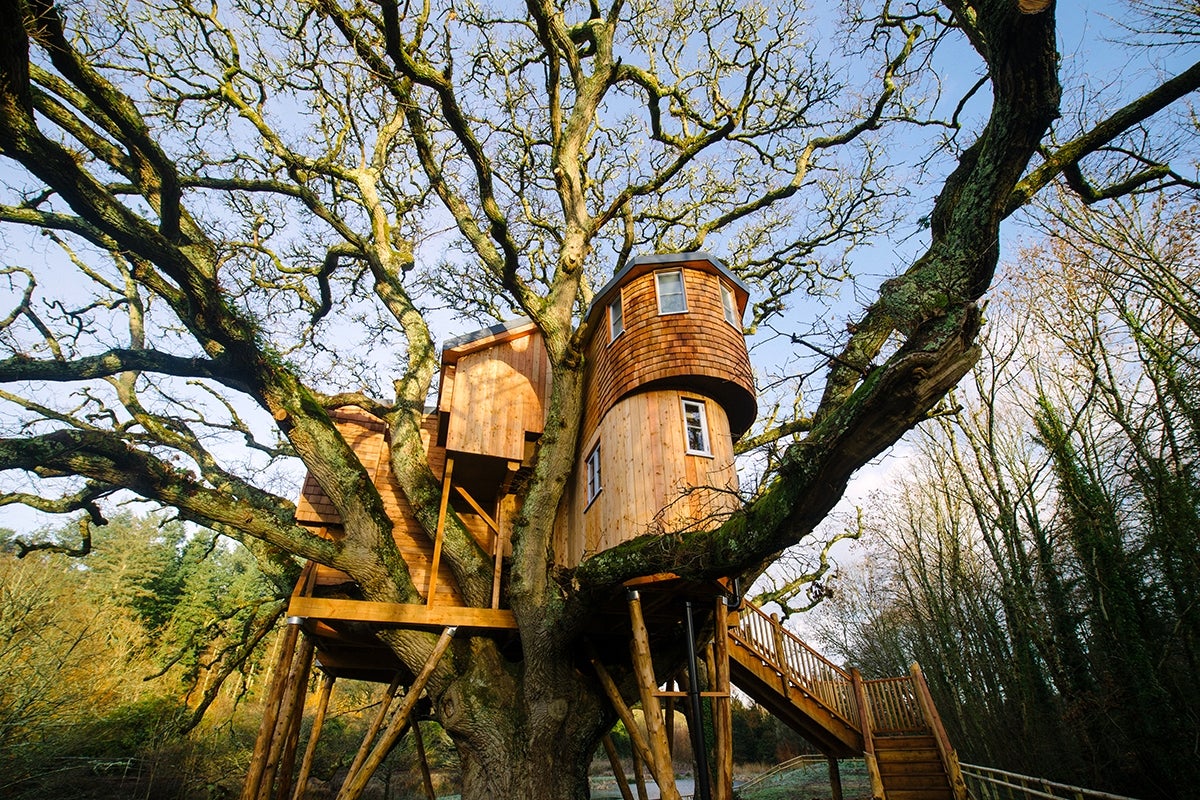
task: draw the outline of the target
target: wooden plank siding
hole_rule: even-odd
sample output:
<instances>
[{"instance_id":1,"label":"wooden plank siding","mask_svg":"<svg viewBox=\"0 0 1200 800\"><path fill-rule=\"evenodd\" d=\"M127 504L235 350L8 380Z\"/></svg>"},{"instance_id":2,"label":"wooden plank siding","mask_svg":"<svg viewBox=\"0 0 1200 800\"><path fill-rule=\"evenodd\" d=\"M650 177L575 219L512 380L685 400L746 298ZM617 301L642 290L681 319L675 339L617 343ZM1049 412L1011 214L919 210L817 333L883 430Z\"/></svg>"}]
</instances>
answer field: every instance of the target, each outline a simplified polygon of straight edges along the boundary
<instances>
[{"instance_id":1,"label":"wooden plank siding","mask_svg":"<svg viewBox=\"0 0 1200 800\"><path fill-rule=\"evenodd\" d=\"M446 447L448 451L495 457L516 462L524 461L526 436L540 434L544 429L545 406L550 390L550 368L542 337L534 327L528 326L511 337L497 341L488 347L457 355L453 378L449 383L452 394L448 402L444 395L438 406L450 408Z\"/></svg>"},{"instance_id":2,"label":"wooden plank siding","mask_svg":"<svg viewBox=\"0 0 1200 800\"><path fill-rule=\"evenodd\" d=\"M560 517L563 528L557 540L559 559L571 567L586 555L604 550L640 534L677 532L685 529L717 525L738 507L737 480L728 420L720 404L693 392L667 389L635 393L614 405L581 452L588 453L600 443L602 489L590 506L586 502L586 475L579 469L572 486L571 512ZM682 399L704 402L709 429L712 456L687 454Z\"/></svg>"}]
</instances>

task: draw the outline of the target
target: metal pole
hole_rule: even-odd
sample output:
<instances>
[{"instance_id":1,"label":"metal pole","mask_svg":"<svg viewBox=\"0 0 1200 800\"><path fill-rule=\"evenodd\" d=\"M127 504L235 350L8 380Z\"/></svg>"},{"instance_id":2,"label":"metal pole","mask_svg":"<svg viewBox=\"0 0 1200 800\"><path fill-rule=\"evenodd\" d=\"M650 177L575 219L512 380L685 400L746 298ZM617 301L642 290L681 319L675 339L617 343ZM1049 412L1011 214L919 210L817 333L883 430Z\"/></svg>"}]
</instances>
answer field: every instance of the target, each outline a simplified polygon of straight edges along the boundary
<instances>
[{"instance_id":1,"label":"metal pole","mask_svg":"<svg viewBox=\"0 0 1200 800\"><path fill-rule=\"evenodd\" d=\"M686 643L688 659L689 686L688 691L691 707L693 724L691 733L697 773L696 782L699 798L703 800L711 800L711 789L706 746L703 731L698 665L696 655L696 641L691 601L686 601Z\"/></svg>"}]
</instances>

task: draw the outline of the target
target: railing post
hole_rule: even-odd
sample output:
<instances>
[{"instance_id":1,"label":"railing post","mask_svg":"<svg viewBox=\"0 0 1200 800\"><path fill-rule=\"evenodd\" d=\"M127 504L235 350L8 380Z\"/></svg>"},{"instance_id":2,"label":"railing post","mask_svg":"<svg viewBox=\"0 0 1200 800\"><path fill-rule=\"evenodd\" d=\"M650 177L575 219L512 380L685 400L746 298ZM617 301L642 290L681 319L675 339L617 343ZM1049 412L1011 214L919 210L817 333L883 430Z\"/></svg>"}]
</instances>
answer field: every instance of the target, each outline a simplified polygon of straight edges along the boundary
<instances>
[{"instance_id":1,"label":"railing post","mask_svg":"<svg viewBox=\"0 0 1200 800\"><path fill-rule=\"evenodd\" d=\"M851 668L850 673L855 696L859 711L859 719L864 745L864 759L870 781L872 797L875 800L885 800L886 796L884 790L882 778L876 758L873 739L871 713L869 703L860 671L856 668Z\"/></svg>"},{"instance_id":2,"label":"railing post","mask_svg":"<svg viewBox=\"0 0 1200 800\"><path fill-rule=\"evenodd\" d=\"M783 693L785 698L790 699L790 671L784 644L784 640L782 627L776 614L771 614L770 619L772 624L771 629L775 650L775 662L779 669L781 676Z\"/></svg>"},{"instance_id":3,"label":"railing post","mask_svg":"<svg viewBox=\"0 0 1200 800\"><path fill-rule=\"evenodd\" d=\"M967 791L956 752L950 743L942 722L938 714L919 664L915 662L909 667L914 691L926 722L934 736L943 765L946 771L955 800L967 800Z\"/></svg>"}]
</instances>

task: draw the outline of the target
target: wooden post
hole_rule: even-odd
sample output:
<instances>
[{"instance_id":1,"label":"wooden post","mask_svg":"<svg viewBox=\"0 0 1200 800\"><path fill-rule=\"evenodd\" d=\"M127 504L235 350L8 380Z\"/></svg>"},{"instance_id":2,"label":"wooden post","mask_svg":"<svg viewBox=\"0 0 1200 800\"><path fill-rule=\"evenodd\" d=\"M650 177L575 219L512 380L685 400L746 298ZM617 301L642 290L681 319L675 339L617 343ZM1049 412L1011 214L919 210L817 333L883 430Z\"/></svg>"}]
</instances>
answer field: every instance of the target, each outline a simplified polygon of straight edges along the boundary
<instances>
[{"instance_id":1,"label":"wooden post","mask_svg":"<svg viewBox=\"0 0 1200 800\"><path fill-rule=\"evenodd\" d=\"M623 800L633 800L633 796L621 764L620 758L611 737L610 733L606 733L602 738L602 742L611 764L614 777Z\"/></svg>"},{"instance_id":2,"label":"wooden post","mask_svg":"<svg viewBox=\"0 0 1200 800\"><path fill-rule=\"evenodd\" d=\"M503 565L503 558L507 539L504 531L497 528L495 538L494 569L491 602L491 606L494 610L500 608L501 585L502 581Z\"/></svg>"},{"instance_id":3,"label":"wooden post","mask_svg":"<svg viewBox=\"0 0 1200 800\"><path fill-rule=\"evenodd\" d=\"M615 710L629 733L636 765L638 758L649 764L652 758L650 747L637 724L629 707L625 704L615 683L589 644L589 657L604 690Z\"/></svg>"},{"instance_id":4,"label":"wooden post","mask_svg":"<svg viewBox=\"0 0 1200 800\"><path fill-rule=\"evenodd\" d=\"M648 633L645 624L638 592L630 591L628 600L633 631L631 646L634 665L653 762L651 768L663 800L681 800L674 778L673 767L657 697L657 683L654 675Z\"/></svg>"},{"instance_id":5,"label":"wooden post","mask_svg":"<svg viewBox=\"0 0 1200 800\"><path fill-rule=\"evenodd\" d=\"M273 777L278 777L275 795L277 800L287 800L290 794L296 755L314 652L313 640L303 636L289 675L289 683L282 705L282 709L286 709L286 717L282 720L283 724L277 728L277 742L272 745L269 761L277 766ZM265 799L271 795L265 778L264 786L260 788L260 796Z\"/></svg>"},{"instance_id":6,"label":"wooden post","mask_svg":"<svg viewBox=\"0 0 1200 800\"><path fill-rule=\"evenodd\" d=\"M269 749L277 727L279 711L299 634L298 625L288 624L280 635L278 656L272 672L270 687L264 706L263 717L253 751L250 766L241 796L241 800L257 800L268 764Z\"/></svg>"},{"instance_id":7,"label":"wooden post","mask_svg":"<svg viewBox=\"0 0 1200 800\"><path fill-rule=\"evenodd\" d=\"M881 775L876 758L873 739L871 715L870 708L861 674L857 668L851 668L851 681L859 711L860 724L864 745L864 758L870 781L872 796L875 800L884 800L885 796Z\"/></svg>"},{"instance_id":8,"label":"wooden post","mask_svg":"<svg viewBox=\"0 0 1200 800\"><path fill-rule=\"evenodd\" d=\"M676 749L675 744L675 698L671 696L664 697L664 717L668 751L673 757ZM667 685L669 687L674 685L674 681L670 681ZM688 721L690 726L691 721L689 717Z\"/></svg>"},{"instance_id":9,"label":"wooden post","mask_svg":"<svg viewBox=\"0 0 1200 800\"><path fill-rule=\"evenodd\" d=\"M358 771L369 754L376 737L384 722L391 704L399 689L401 678L397 675L384 693L380 700L380 708L366 734L347 772L347 779Z\"/></svg>"},{"instance_id":10,"label":"wooden post","mask_svg":"<svg viewBox=\"0 0 1200 800\"><path fill-rule=\"evenodd\" d=\"M650 763L644 759L635 751L633 757L633 762L635 775L635 779L639 800L648 800L648 793L645 781L644 764Z\"/></svg>"},{"instance_id":11,"label":"wooden post","mask_svg":"<svg viewBox=\"0 0 1200 800\"><path fill-rule=\"evenodd\" d=\"M423 668L406 692L403 700L390 722L387 729L376 744L370 755L363 763L358 771L348 775L338 795L336 800L358 800L371 777L401 736L420 695L443 654L450 644L457 629L450 627L445 629L435 645Z\"/></svg>"},{"instance_id":12,"label":"wooden post","mask_svg":"<svg viewBox=\"0 0 1200 800\"><path fill-rule=\"evenodd\" d=\"M445 465L444 476L432 557L426 604L431 606L435 604L435 598L442 545L454 463L453 458L447 457Z\"/></svg>"},{"instance_id":13,"label":"wooden post","mask_svg":"<svg viewBox=\"0 0 1200 800\"><path fill-rule=\"evenodd\" d=\"M716 756L716 781L715 794L716 800L733 800L733 754L731 692L731 685L729 661L728 612L727 600L724 596L717 598L714 624L715 632L712 650L712 661L715 667L715 680L712 688L719 695L713 697L713 712Z\"/></svg>"},{"instance_id":14,"label":"wooden post","mask_svg":"<svg viewBox=\"0 0 1200 800\"><path fill-rule=\"evenodd\" d=\"M701 684L698 661L696 652L698 647L692 601L688 599L685 603L686 614L685 621L685 636L687 652L688 696L688 707L690 711L690 728L695 768L695 795L701 800L712 800L711 775L707 747L703 727L703 712L700 688Z\"/></svg>"},{"instance_id":15,"label":"wooden post","mask_svg":"<svg viewBox=\"0 0 1200 800\"><path fill-rule=\"evenodd\" d=\"M828 756L828 763L831 791L831 800L843 800L843 791L838 761L836 757L832 756Z\"/></svg>"},{"instance_id":16,"label":"wooden post","mask_svg":"<svg viewBox=\"0 0 1200 800\"><path fill-rule=\"evenodd\" d=\"M302 800L304 796L307 782L310 775L316 748L322 728L333 686L336 679L327 673L322 673L321 687L319 691L318 702L310 735L302 761L292 800Z\"/></svg>"},{"instance_id":17,"label":"wooden post","mask_svg":"<svg viewBox=\"0 0 1200 800\"><path fill-rule=\"evenodd\" d=\"M436 796L428 763L422 735L420 729L418 720L413 720L411 727L413 731L415 748L419 761L419 765L421 770L423 783L428 800L436 800Z\"/></svg>"},{"instance_id":18,"label":"wooden post","mask_svg":"<svg viewBox=\"0 0 1200 800\"><path fill-rule=\"evenodd\" d=\"M950 742L934 703L922 671L918 663L914 661L910 667L910 675L921 711L935 739L955 800L967 800L967 791L956 752Z\"/></svg>"}]
</instances>

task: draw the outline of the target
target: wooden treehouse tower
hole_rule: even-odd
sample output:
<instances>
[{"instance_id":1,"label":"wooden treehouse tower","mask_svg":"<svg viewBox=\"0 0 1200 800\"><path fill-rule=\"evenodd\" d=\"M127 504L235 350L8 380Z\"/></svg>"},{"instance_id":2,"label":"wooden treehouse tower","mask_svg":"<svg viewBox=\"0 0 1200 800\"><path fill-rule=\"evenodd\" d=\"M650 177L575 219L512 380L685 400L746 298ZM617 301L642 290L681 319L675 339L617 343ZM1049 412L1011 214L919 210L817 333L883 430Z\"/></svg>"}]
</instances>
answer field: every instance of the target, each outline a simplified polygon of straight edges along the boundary
<instances>
[{"instance_id":1,"label":"wooden treehouse tower","mask_svg":"<svg viewBox=\"0 0 1200 800\"><path fill-rule=\"evenodd\" d=\"M423 420L422 437L430 468L443 484L438 526L432 539L420 525L391 472L384 423L352 406L333 412L336 425L368 470L393 519L395 542L426 602L408 605L358 601L349 575L310 562L293 593L271 691L243 796L244 800L301 800L333 681L340 677L380 682L388 687L376 719L337 797L354 799L404 731L412 728L421 755L420 727L410 721L426 680L457 630L516 642L514 615L502 606L506 559L522 481L543 430L552 373L540 333L531 322L515 321L453 339L443 347L438 402ZM714 527L739 505L733 443L752 425L756 412L753 375L741 327L749 291L721 262L702 252L635 258L598 292L587 316L594 332L586 350L586 404L575 470L555 520L554 557L565 568L639 535ZM748 605L731 613L725 584L698 586L666 575L631 582L628 594L601 611L588 639L596 648L628 647L646 722L643 736L604 665L591 657L601 683L632 736L639 779L644 764L667 798L676 797L670 751L672 734L661 718L679 701L691 720L699 718L701 702L713 702L716 764L698 764L698 797L731 798L730 680L827 753L837 797L837 757L865 754L879 800L941 800L962 796L955 761L917 668L888 691L824 661L769 617ZM495 562L490 607L468 607L440 556L443 523L452 510ZM384 625L439 630L443 634L422 673L411 675L374 635ZM310 475L298 504L296 520L334 538L341 536L338 513ZM687 629L687 673L662 680L654 674L650 652L660 633ZM292 779L309 674L313 666L323 676L313 728L296 780ZM880 730L903 737L897 777L887 774ZM706 622L705 648L696 639L696 618ZM700 673L696 653L706 654L707 672Z\"/></svg>"}]
</instances>

